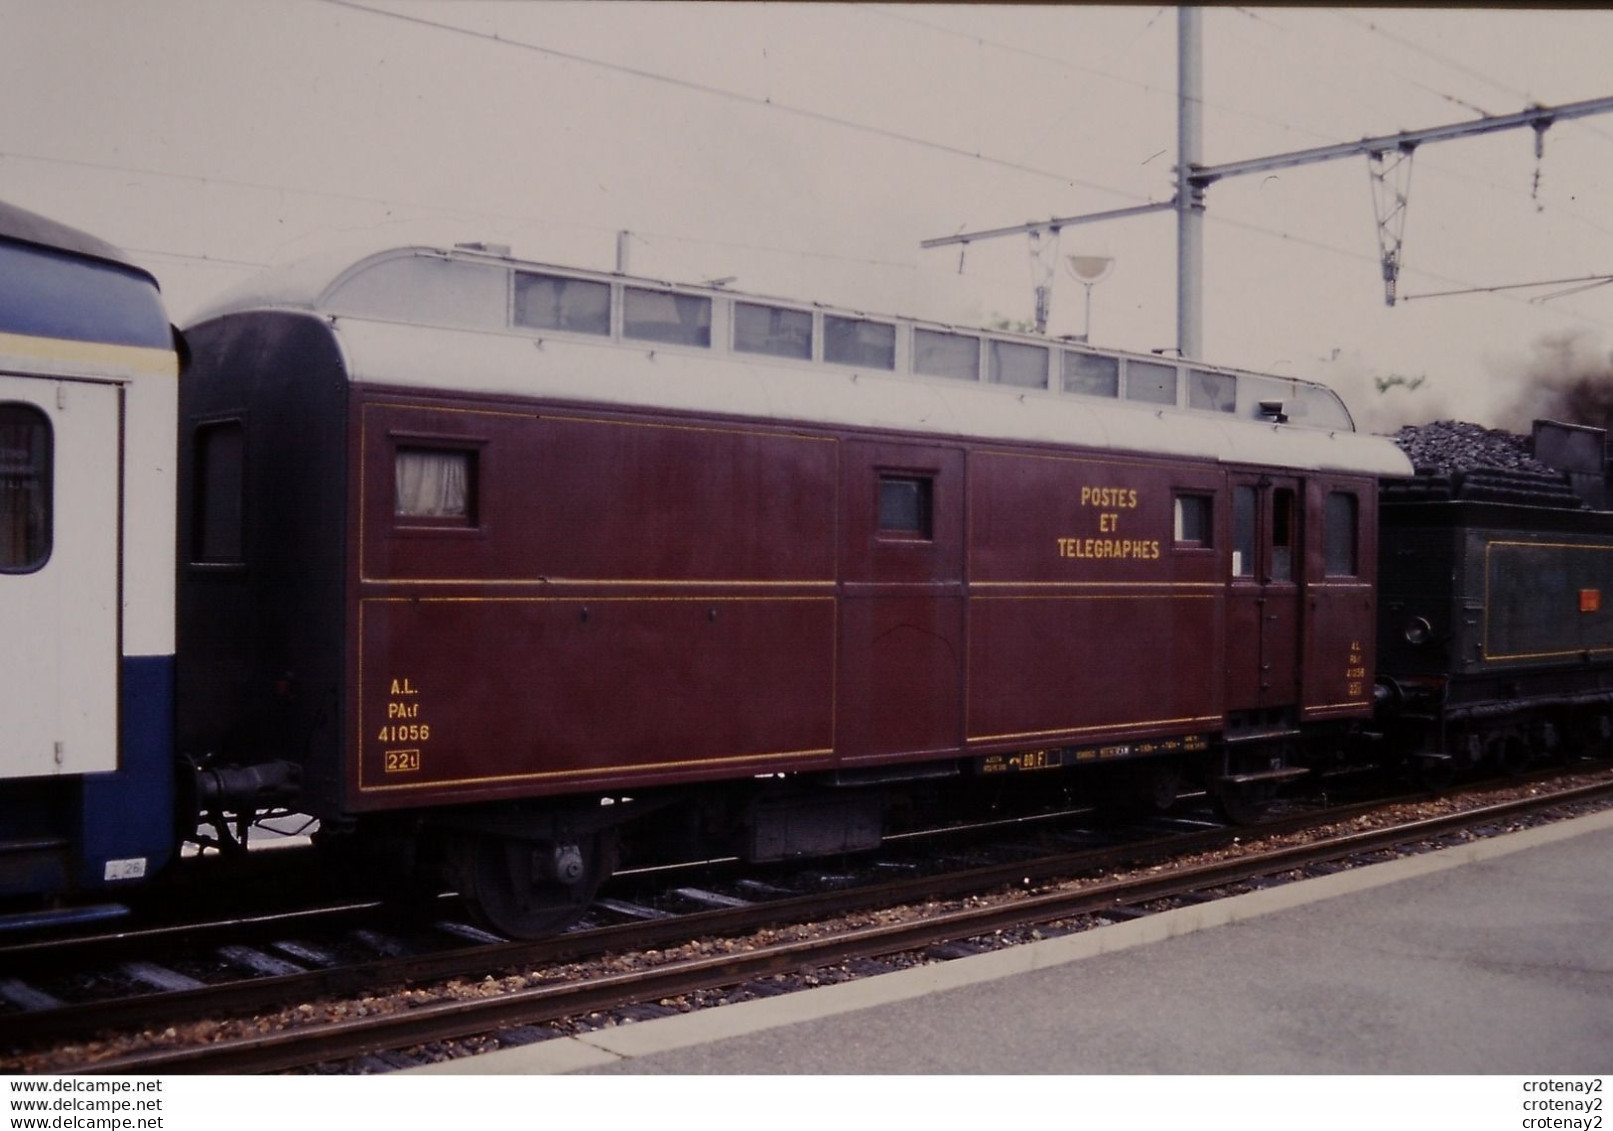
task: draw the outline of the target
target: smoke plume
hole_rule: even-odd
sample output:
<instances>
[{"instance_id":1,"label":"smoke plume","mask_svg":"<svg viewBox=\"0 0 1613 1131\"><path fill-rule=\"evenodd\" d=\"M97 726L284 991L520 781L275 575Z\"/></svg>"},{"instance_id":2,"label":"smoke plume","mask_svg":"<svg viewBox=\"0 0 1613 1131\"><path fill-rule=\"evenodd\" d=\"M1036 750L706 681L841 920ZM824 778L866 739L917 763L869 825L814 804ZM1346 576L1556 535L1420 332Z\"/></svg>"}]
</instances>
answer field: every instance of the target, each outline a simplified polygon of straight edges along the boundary
<instances>
[{"instance_id":1,"label":"smoke plume","mask_svg":"<svg viewBox=\"0 0 1613 1131\"><path fill-rule=\"evenodd\" d=\"M1307 375L1332 387L1345 401L1359 430L1386 435L1405 425L1419 424L1451 415L1452 410L1445 393L1423 376L1385 373L1372 366L1360 352L1355 350L1336 350L1331 358L1320 359L1320 364Z\"/></svg>"},{"instance_id":2,"label":"smoke plume","mask_svg":"<svg viewBox=\"0 0 1613 1131\"><path fill-rule=\"evenodd\" d=\"M1536 418L1603 428L1613 428L1613 356L1598 335L1588 331L1570 330L1545 334L1534 342L1531 355L1517 372L1512 400L1498 414L1500 426L1527 434Z\"/></svg>"}]
</instances>

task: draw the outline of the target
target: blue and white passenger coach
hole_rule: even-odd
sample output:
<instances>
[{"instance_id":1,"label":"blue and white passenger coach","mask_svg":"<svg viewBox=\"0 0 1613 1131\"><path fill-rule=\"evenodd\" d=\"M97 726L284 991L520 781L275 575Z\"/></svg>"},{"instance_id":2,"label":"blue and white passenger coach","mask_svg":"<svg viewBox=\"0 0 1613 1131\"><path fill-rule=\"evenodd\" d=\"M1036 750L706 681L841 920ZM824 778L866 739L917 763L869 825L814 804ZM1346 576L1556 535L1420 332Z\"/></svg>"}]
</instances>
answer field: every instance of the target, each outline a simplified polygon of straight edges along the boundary
<instances>
[{"instance_id":1,"label":"blue and white passenger coach","mask_svg":"<svg viewBox=\"0 0 1613 1131\"><path fill-rule=\"evenodd\" d=\"M147 877L167 861L175 845L173 732L175 423L179 354L155 279L103 241L15 207L0 204L0 734L0 895L43 894L114 887Z\"/></svg>"}]
</instances>

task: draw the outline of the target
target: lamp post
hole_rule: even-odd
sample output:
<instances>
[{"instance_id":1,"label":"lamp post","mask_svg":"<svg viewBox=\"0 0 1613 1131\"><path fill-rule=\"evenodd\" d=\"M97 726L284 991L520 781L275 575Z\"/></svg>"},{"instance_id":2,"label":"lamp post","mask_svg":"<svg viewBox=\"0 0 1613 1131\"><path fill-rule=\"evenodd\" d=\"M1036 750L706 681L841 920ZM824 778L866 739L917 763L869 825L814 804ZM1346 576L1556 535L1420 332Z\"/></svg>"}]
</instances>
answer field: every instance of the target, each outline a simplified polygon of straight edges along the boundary
<instances>
[{"instance_id":1,"label":"lamp post","mask_svg":"<svg viewBox=\"0 0 1613 1131\"><path fill-rule=\"evenodd\" d=\"M1091 298L1092 288L1111 274L1115 263L1113 257L1099 256L1071 255L1066 257L1066 266L1072 276L1085 287L1085 313L1081 340L1091 342Z\"/></svg>"}]
</instances>

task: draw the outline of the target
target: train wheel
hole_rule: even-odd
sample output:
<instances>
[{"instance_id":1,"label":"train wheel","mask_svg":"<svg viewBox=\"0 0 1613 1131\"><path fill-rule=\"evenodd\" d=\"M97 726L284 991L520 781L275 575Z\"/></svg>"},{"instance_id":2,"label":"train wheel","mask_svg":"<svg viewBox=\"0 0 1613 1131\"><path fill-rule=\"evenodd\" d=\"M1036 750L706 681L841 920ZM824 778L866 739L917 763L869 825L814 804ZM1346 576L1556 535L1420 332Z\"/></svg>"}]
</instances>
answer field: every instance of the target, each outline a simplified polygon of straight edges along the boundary
<instances>
[{"instance_id":1,"label":"train wheel","mask_svg":"<svg viewBox=\"0 0 1613 1131\"><path fill-rule=\"evenodd\" d=\"M1430 753L1413 754L1410 759L1412 778L1417 786L1432 793L1441 793L1453 786L1459 775L1458 760L1454 755Z\"/></svg>"},{"instance_id":2,"label":"train wheel","mask_svg":"<svg viewBox=\"0 0 1613 1131\"><path fill-rule=\"evenodd\" d=\"M1276 782L1255 782L1251 783L1218 783L1213 792L1215 804L1229 823L1236 825L1246 825L1258 822L1265 816L1276 796L1277 786Z\"/></svg>"},{"instance_id":3,"label":"train wheel","mask_svg":"<svg viewBox=\"0 0 1613 1131\"><path fill-rule=\"evenodd\" d=\"M1556 766L1565 766L1575 761L1575 728L1573 720L1565 715L1541 720L1531 731L1531 742L1537 752L1537 759L1546 764Z\"/></svg>"},{"instance_id":4,"label":"train wheel","mask_svg":"<svg viewBox=\"0 0 1613 1131\"><path fill-rule=\"evenodd\" d=\"M591 904L600 885L611 871L615 837L608 831L581 836L566 844L487 834L468 836L454 847L462 897L475 916L487 927L514 938L538 938L561 932L581 918Z\"/></svg>"},{"instance_id":5,"label":"train wheel","mask_svg":"<svg viewBox=\"0 0 1613 1131\"><path fill-rule=\"evenodd\" d=\"M1510 732L1497 739L1495 751L1497 764L1501 772L1507 776L1520 776L1528 772L1536 760L1536 754L1524 735L1514 732Z\"/></svg>"},{"instance_id":6,"label":"train wheel","mask_svg":"<svg viewBox=\"0 0 1613 1131\"><path fill-rule=\"evenodd\" d=\"M1175 805L1182 785L1181 765L1171 759L1155 759L1150 761L1119 767L1104 802L1112 812L1125 817L1148 818L1168 813Z\"/></svg>"},{"instance_id":7,"label":"train wheel","mask_svg":"<svg viewBox=\"0 0 1613 1131\"><path fill-rule=\"evenodd\" d=\"M1559 750L1560 757L1566 765L1582 759L1596 757L1608 748L1609 739L1613 737L1613 719L1605 715L1587 714L1565 717L1561 729L1563 737Z\"/></svg>"},{"instance_id":8,"label":"train wheel","mask_svg":"<svg viewBox=\"0 0 1613 1131\"><path fill-rule=\"evenodd\" d=\"M1174 808L1182 787L1182 774L1180 765L1174 761L1158 761L1148 766L1145 771L1144 800L1157 815L1167 813Z\"/></svg>"}]
</instances>

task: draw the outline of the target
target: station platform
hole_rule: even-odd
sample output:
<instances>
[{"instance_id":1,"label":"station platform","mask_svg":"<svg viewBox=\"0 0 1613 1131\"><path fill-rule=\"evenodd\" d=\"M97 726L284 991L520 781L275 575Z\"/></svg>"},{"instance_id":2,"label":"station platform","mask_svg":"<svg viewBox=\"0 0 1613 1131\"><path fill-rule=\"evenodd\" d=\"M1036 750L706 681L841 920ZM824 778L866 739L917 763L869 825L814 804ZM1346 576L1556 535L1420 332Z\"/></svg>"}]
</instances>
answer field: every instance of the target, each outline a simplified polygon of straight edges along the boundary
<instances>
[{"instance_id":1,"label":"station platform","mask_svg":"<svg viewBox=\"0 0 1613 1131\"><path fill-rule=\"evenodd\" d=\"M808 991L613 1028L417 1069L430 1074L986 1074L1455 1074L1606 1073L1613 1068L1613 810L1587 817L1159 914L1070 936Z\"/></svg>"}]
</instances>

